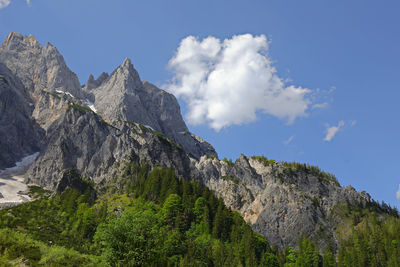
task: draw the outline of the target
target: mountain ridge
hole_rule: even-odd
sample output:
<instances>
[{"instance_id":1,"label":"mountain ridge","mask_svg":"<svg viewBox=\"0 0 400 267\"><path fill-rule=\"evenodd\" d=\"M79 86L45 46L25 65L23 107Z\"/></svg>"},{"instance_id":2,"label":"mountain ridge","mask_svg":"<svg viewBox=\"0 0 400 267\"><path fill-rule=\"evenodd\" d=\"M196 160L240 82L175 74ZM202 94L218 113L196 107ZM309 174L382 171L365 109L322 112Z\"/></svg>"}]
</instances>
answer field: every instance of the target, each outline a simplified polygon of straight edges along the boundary
<instances>
[{"instance_id":1,"label":"mountain ridge","mask_svg":"<svg viewBox=\"0 0 400 267\"><path fill-rule=\"evenodd\" d=\"M265 158L240 156L235 162L219 159L213 147L205 141L189 132L182 118L179 105L175 97L148 82L142 82L130 59L126 60L109 75L104 72L95 80L92 74L85 85L81 86L76 76L67 66L61 55L53 45L41 46L34 38L11 33L0 47L0 76L0 81L5 86L7 80L21 80L11 88L25 97L21 98L27 108L24 112L25 119L20 124L37 134L32 143L41 144L25 152L17 142L10 140L7 144L23 151L13 156L8 156L9 160L1 162L6 154L2 149L0 157L0 166L9 167L27 153L40 151L39 156L27 172L26 182L36 184L55 191L65 169L75 169L82 175L100 186L118 178L119 164L126 162L148 162L152 168L159 166L172 167L180 179L192 179L205 185L222 198L228 207L239 212L255 231L268 238L271 243L281 248L290 245L296 245L297 240L304 234L316 241L322 249L338 246L334 231L340 222L335 219L335 207L340 204L367 207L371 201L367 196L357 192L351 187L341 188L336 179L314 167L273 161ZM13 125L11 113L6 117L8 125ZM0 107L6 103L0 96Z\"/></svg>"}]
</instances>

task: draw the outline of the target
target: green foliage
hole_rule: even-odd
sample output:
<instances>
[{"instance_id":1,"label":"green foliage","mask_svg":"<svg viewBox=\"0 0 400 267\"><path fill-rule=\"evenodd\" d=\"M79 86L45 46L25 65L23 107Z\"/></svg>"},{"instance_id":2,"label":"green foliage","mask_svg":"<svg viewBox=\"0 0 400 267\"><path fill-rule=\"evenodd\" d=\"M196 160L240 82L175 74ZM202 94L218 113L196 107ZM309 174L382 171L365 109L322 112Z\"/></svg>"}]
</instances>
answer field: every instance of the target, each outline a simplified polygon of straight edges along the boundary
<instances>
[{"instance_id":1,"label":"green foliage","mask_svg":"<svg viewBox=\"0 0 400 267\"><path fill-rule=\"evenodd\" d=\"M266 252L263 256L260 265L260 267L280 267L279 260L278 262L278 258L275 254L268 252Z\"/></svg>"},{"instance_id":2,"label":"green foliage","mask_svg":"<svg viewBox=\"0 0 400 267\"><path fill-rule=\"evenodd\" d=\"M179 179L172 168L154 168L150 171L148 165L133 162L121 167L121 172L105 187L109 190L95 202L88 191L80 192L71 188L50 199L43 198L8 209L0 211L0 228L11 228L13 232L17 230L34 242L47 245L43 248L39 246L21 247L13 257L15 259L29 256L34 265L60 266L64 265L73 266L80 261L80 265L102 264L126 266L150 265L157 266L199 265L214 266L238 265L257 266L266 252L271 250L265 238L254 233L238 212L233 212L226 207L221 199L217 198L209 189L195 182ZM73 181L79 175L67 172L66 175ZM91 187L91 181L86 181L87 185ZM4 241L7 247L14 248ZM18 244L30 244L25 241ZM40 188L34 188L38 193Z\"/></svg>"},{"instance_id":3,"label":"green foliage","mask_svg":"<svg viewBox=\"0 0 400 267\"><path fill-rule=\"evenodd\" d=\"M400 220L397 218L387 218L383 221L378 221L376 217L369 216L362 219L357 225L352 227L350 235L341 241L338 257L339 266L400 266L400 248L398 245L400 241Z\"/></svg>"},{"instance_id":4,"label":"green foliage","mask_svg":"<svg viewBox=\"0 0 400 267\"><path fill-rule=\"evenodd\" d=\"M99 190L105 191L96 201L89 190L78 190L69 188L53 198L47 199L49 192L36 187L31 187L31 194L38 196L37 200L4 210L0 210L0 266L21 262L33 266L200 266L352 266L400 266L400 220L395 209L373 202L357 205L343 204L335 207L331 219L340 221L336 236L340 243L338 255L333 255L334 251L328 252L321 256L317 245L303 236L297 244L297 249L290 247L280 250L270 247L268 241L261 235L254 233L239 213L226 207L223 201L207 188L193 181L178 178L172 168L157 167L152 169L145 163L130 162L120 166L120 172ZM67 176L74 181L76 177L89 188L93 188L92 182L68 171ZM320 201L311 199L317 207Z\"/></svg>"},{"instance_id":5,"label":"green foliage","mask_svg":"<svg viewBox=\"0 0 400 267\"><path fill-rule=\"evenodd\" d=\"M79 105L72 102L71 101L68 107L68 109L72 108L82 113L92 113L96 114L88 107Z\"/></svg>"},{"instance_id":6,"label":"green foliage","mask_svg":"<svg viewBox=\"0 0 400 267\"><path fill-rule=\"evenodd\" d=\"M43 92L56 98L57 99L61 99L61 98L57 93L51 92L44 90L43 91Z\"/></svg>"},{"instance_id":7,"label":"green foliage","mask_svg":"<svg viewBox=\"0 0 400 267\"><path fill-rule=\"evenodd\" d=\"M33 199L47 199L51 196L52 192L50 190L46 190L38 186L32 185L28 185L28 195Z\"/></svg>"},{"instance_id":8,"label":"green foliage","mask_svg":"<svg viewBox=\"0 0 400 267\"><path fill-rule=\"evenodd\" d=\"M250 158L258 160L259 162L263 163L264 166L272 166L276 164L276 161L272 159L268 160L265 156L253 156Z\"/></svg>"},{"instance_id":9,"label":"green foliage","mask_svg":"<svg viewBox=\"0 0 400 267\"><path fill-rule=\"evenodd\" d=\"M236 164L231 160L233 159L230 159L224 158L222 161L228 164L229 167L232 167Z\"/></svg>"},{"instance_id":10,"label":"green foliage","mask_svg":"<svg viewBox=\"0 0 400 267\"><path fill-rule=\"evenodd\" d=\"M319 167L310 165L305 163L289 162L284 162L286 169L285 171L287 175L294 175L298 172L303 172L307 174L310 174L316 177L322 182L324 181L327 182L335 184L336 186L340 186L340 185L335 176L332 174L321 171Z\"/></svg>"},{"instance_id":11,"label":"green foliage","mask_svg":"<svg viewBox=\"0 0 400 267\"><path fill-rule=\"evenodd\" d=\"M110 265L133 266L142 266L143 264L156 265L161 261L160 257L162 253L162 246L164 234L161 225L160 218L155 211L156 207L149 203L140 207L136 207L126 210L120 218L113 219L104 224L100 225L95 236L95 240L103 246L103 254L106 260Z\"/></svg>"},{"instance_id":12,"label":"green foliage","mask_svg":"<svg viewBox=\"0 0 400 267\"><path fill-rule=\"evenodd\" d=\"M7 263L22 261L29 266L83 266L81 265L90 266L98 266L102 265L100 258L93 256L82 254L72 249L67 249L63 247L46 245L45 243L35 240L25 234L20 233L14 230L5 228L6 229L0 229L0 266L7 266Z\"/></svg>"},{"instance_id":13,"label":"green foliage","mask_svg":"<svg viewBox=\"0 0 400 267\"><path fill-rule=\"evenodd\" d=\"M296 265L296 266L303 267L317 267L320 265L321 261L318 249L315 244L305 237L304 236L299 240L298 245L299 249L297 254Z\"/></svg>"},{"instance_id":14,"label":"green foliage","mask_svg":"<svg viewBox=\"0 0 400 267\"><path fill-rule=\"evenodd\" d=\"M207 155L205 156L209 159L218 159L217 155L215 154L211 154L213 155Z\"/></svg>"}]
</instances>

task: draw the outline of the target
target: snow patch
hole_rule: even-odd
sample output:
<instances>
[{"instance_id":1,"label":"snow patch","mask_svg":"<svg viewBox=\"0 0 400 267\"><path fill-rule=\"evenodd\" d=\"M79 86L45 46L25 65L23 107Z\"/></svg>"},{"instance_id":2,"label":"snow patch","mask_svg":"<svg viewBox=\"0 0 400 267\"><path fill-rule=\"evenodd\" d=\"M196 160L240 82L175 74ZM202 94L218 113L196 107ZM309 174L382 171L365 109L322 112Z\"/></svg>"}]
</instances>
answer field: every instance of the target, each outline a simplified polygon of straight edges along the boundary
<instances>
[{"instance_id":1,"label":"snow patch","mask_svg":"<svg viewBox=\"0 0 400 267\"><path fill-rule=\"evenodd\" d=\"M20 161L16 163L16 166L5 169L0 171L0 194L4 197L0 199L0 204L6 203L6 205L10 204L13 205L31 200L29 196L25 193L27 189L27 186L24 182L24 175L31 164L35 161L39 154L39 152L34 153L25 157Z\"/></svg>"},{"instance_id":2,"label":"snow patch","mask_svg":"<svg viewBox=\"0 0 400 267\"><path fill-rule=\"evenodd\" d=\"M39 152L36 152L36 153L29 155L21 159L23 160L20 161L15 163L16 166L4 169L5 170L0 170L0 175L6 173L11 173L9 174L17 173L21 171L23 171L28 167L35 161L39 154Z\"/></svg>"},{"instance_id":3,"label":"snow patch","mask_svg":"<svg viewBox=\"0 0 400 267\"><path fill-rule=\"evenodd\" d=\"M145 127L151 129L153 131L155 131L152 127L148 125L144 125Z\"/></svg>"},{"instance_id":4,"label":"snow patch","mask_svg":"<svg viewBox=\"0 0 400 267\"><path fill-rule=\"evenodd\" d=\"M89 108L94 112L97 113L97 111L93 103L87 99L86 98L86 103Z\"/></svg>"},{"instance_id":5,"label":"snow patch","mask_svg":"<svg viewBox=\"0 0 400 267\"><path fill-rule=\"evenodd\" d=\"M56 90L57 93L69 95L70 97L75 98L71 93L64 91L60 90Z\"/></svg>"}]
</instances>

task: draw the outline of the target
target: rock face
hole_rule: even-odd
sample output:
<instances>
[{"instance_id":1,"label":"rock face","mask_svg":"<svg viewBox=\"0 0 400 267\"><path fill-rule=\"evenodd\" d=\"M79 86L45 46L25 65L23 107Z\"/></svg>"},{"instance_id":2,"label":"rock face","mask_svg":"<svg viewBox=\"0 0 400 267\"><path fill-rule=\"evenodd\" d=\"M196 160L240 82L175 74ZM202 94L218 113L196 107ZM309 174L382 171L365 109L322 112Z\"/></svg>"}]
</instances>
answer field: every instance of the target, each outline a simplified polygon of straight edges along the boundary
<instances>
[{"instance_id":1,"label":"rock face","mask_svg":"<svg viewBox=\"0 0 400 267\"><path fill-rule=\"evenodd\" d=\"M18 161L25 156L40 150L42 143L43 134L44 132L31 117L31 113L34 108L30 105L31 101L19 79L13 76L7 67L0 63L0 146L1 150L0 157L0 169L11 167Z\"/></svg>"},{"instance_id":2,"label":"rock face","mask_svg":"<svg viewBox=\"0 0 400 267\"><path fill-rule=\"evenodd\" d=\"M30 93L34 96L44 90L51 92L58 90L68 92L77 97L83 98L85 96L81 90L79 81L76 75L67 67L63 57L54 46L49 43L43 46L31 35L28 37L12 31L0 47L0 60L4 65L11 70L13 74L19 78Z\"/></svg>"},{"instance_id":3,"label":"rock face","mask_svg":"<svg viewBox=\"0 0 400 267\"><path fill-rule=\"evenodd\" d=\"M279 246L296 245L297 240L303 233L317 241L321 247L336 246L334 231L339 222L334 220L334 209L338 204L365 205L370 200L353 189L340 187L336 180L314 168L241 156L235 163L218 159L213 147L200 138L189 132L180 114L180 108L174 96L147 82L142 81L128 58L110 75L103 73L96 80L92 75L82 88L75 74L68 69L63 58L53 45L42 46L31 36L27 37L12 32L0 47L0 168L9 167L26 155L40 150L40 154L27 172L26 182L36 184L54 190L63 190L69 186L82 187L65 175L66 170L76 169L79 174L100 185L117 176L125 161L146 161L152 166L173 167L179 176L186 179L193 179L207 186L218 194L229 207L240 212L257 232L267 237L270 242Z\"/></svg>"},{"instance_id":4,"label":"rock face","mask_svg":"<svg viewBox=\"0 0 400 267\"><path fill-rule=\"evenodd\" d=\"M213 147L200 138L190 133L181 116L179 104L174 96L158 88L150 83L141 81L139 75L132 65L130 59L126 59L110 76L104 73L96 80L90 75L88 82L83 88L88 94L89 100L94 103L97 113L110 122L117 120L126 121L131 121L143 124L157 131L170 138L176 143L182 146L186 152L197 158L203 155L212 155L216 153Z\"/></svg>"},{"instance_id":5,"label":"rock face","mask_svg":"<svg viewBox=\"0 0 400 267\"><path fill-rule=\"evenodd\" d=\"M254 158L248 158L242 155L235 163L231 164L219 160L202 157L199 162L194 162L195 167L192 176L197 177L205 184L223 198L227 206L239 211L247 222L252 226L253 230L267 237L270 242L280 247L288 245L294 246L303 233L317 242L322 249L337 246L334 234L334 230L338 222L334 221L334 209L337 204L342 203L365 206L369 200L350 187L341 188L334 178L328 179L325 173L311 172L309 168L301 166L295 170L293 166L284 163L271 161L268 165L260 159Z\"/></svg>"},{"instance_id":6,"label":"rock face","mask_svg":"<svg viewBox=\"0 0 400 267\"><path fill-rule=\"evenodd\" d=\"M116 174L116 163L121 163L131 160L138 160L150 162L154 166L166 166L176 168L181 176L189 175L189 159L186 153L165 137L156 134L139 124L120 122L117 126L111 126L89 109L70 102L62 116L48 129L46 139L46 147L28 171L28 183L34 183L50 189L55 189L64 169L77 169L83 176L91 179L98 183L105 182Z\"/></svg>"}]
</instances>

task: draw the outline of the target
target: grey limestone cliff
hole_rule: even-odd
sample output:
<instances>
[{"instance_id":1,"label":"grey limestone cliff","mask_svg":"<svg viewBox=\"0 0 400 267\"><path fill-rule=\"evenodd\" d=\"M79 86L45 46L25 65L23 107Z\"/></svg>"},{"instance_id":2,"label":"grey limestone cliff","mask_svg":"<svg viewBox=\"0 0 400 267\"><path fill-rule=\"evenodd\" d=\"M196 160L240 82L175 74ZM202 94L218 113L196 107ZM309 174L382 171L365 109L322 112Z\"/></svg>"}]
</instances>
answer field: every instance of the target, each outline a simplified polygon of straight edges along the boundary
<instances>
[{"instance_id":1,"label":"grey limestone cliff","mask_svg":"<svg viewBox=\"0 0 400 267\"><path fill-rule=\"evenodd\" d=\"M69 169L76 169L83 176L93 180L97 183L104 183L115 175L118 164L133 160L149 162L153 166L166 166L175 168L182 177L188 175L190 171L189 166L190 161L185 152L165 137L156 134L142 125L131 122L121 122L114 126L110 125L88 108L70 102L65 107L65 112L49 127L46 137L46 146L36 161L30 168L28 172L28 183L34 183L49 189L55 189L64 170Z\"/></svg>"},{"instance_id":2,"label":"grey limestone cliff","mask_svg":"<svg viewBox=\"0 0 400 267\"><path fill-rule=\"evenodd\" d=\"M129 59L125 59L123 63L109 76L103 73L98 79L94 80L93 76L89 77L88 83L82 88L89 94L88 98L92 101L97 112L104 118L111 123L117 120L137 122L147 126L157 131L170 138L175 142L183 147L183 149L194 157L198 158L203 155L212 155L216 153L212 146L200 138L189 132L187 127L182 118L179 105L175 97L168 93L147 82L142 82L137 72Z\"/></svg>"},{"instance_id":3,"label":"grey limestone cliff","mask_svg":"<svg viewBox=\"0 0 400 267\"><path fill-rule=\"evenodd\" d=\"M11 32L0 47L0 61L7 66L15 76L19 78L30 93L35 96L43 90L51 92L55 92L56 90L68 92L77 97L83 98L85 96L81 90L79 81L77 77L67 66L62 56L52 44L48 43L43 47L32 35L28 36L24 36L18 33Z\"/></svg>"},{"instance_id":4,"label":"grey limestone cliff","mask_svg":"<svg viewBox=\"0 0 400 267\"><path fill-rule=\"evenodd\" d=\"M234 163L230 163L213 158L202 157L199 161L193 162L194 166L192 176L196 177L223 198L226 205L234 210L238 210L255 231L267 237L270 242L280 247L288 245L294 246L303 233L318 242L320 248L335 248L337 244L334 234L334 230L338 222L334 220L336 205L343 203L356 206L360 205L365 206L369 199L357 192L351 187L342 188L333 177L322 172L310 171L311 167L272 161L263 161L256 157L250 159L243 155Z\"/></svg>"},{"instance_id":5,"label":"grey limestone cliff","mask_svg":"<svg viewBox=\"0 0 400 267\"><path fill-rule=\"evenodd\" d=\"M7 67L0 63L0 147L1 151L0 156L0 170L5 168L12 167L14 163L26 156L35 152L39 151L42 145L43 132L39 126L31 116L33 108L31 101L19 79L13 76L11 72Z\"/></svg>"}]
</instances>

